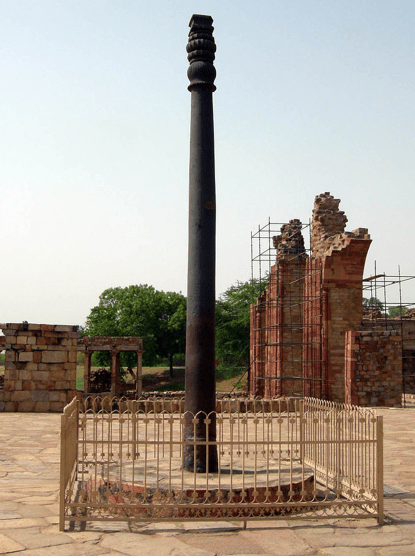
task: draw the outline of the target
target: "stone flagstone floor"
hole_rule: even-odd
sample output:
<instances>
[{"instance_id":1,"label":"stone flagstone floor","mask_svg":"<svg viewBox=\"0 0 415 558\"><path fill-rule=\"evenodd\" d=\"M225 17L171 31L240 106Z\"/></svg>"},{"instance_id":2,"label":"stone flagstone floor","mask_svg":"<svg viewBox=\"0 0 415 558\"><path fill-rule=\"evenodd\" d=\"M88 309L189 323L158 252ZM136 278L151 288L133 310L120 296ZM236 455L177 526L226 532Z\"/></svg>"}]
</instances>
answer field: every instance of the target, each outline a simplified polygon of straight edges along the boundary
<instances>
[{"instance_id":1,"label":"stone flagstone floor","mask_svg":"<svg viewBox=\"0 0 415 558\"><path fill-rule=\"evenodd\" d=\"M128 555L137 556L160 555L381 555L415 555L415 405L404 409L380 409L378 413L384 415L385 448L384 455L385 505L385 524L380 528L374 520L288 520L249 522L246 530L241 529L241 523L224 522L212 523L197 522L138 525L130 528L124 523L99 525L82 532L58 531L59 441L60 414L0 413L0 555L40 556L61 555Z\"/></svg>"}]
</instances>

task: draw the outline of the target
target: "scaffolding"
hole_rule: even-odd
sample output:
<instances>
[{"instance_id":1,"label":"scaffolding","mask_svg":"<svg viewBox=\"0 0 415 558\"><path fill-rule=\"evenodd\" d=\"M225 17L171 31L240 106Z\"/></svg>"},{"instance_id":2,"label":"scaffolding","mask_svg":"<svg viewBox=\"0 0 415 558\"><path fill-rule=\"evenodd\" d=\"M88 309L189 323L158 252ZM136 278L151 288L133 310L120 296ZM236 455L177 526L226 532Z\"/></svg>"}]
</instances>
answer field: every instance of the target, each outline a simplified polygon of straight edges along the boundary
<instances>
[{"instance_id":1,"label":"scaffolding","mask_svg":"<svg viewBox=\"0 0 415 558\"><path fill-rule=\"evenodd\" d=\"M250 390L261 396L298 396L325 397L326 392L325 379L325 365L323 357L323 331L322 308L321 264L310 257L310 222L304 225L298 220L282 223L271 222L269 218L267 224L251 234L251 272L253 307L251 321ZM304 244L304 235L308 240L308 248Z\"/></svg>"},{"instance_id":2,"label":"scaffolding","mask_svg":"<svg viewBox=\"0 0 415 558\"><path fill-rule=\"evenodd\" d=\"M403 275L398 265L398 275L387 275L383 273L377 273L377 265L375 260L374 265L374 275L363 280L363 292L365 312L363 322L364 326L371 329L378 328L397 331L401 335L402 373L402 381L403 403L406 407L408 395L415 395L415 303L404 301L403 292L403 285L415 279L415 276Z\"/></svg>"}]
</instances>

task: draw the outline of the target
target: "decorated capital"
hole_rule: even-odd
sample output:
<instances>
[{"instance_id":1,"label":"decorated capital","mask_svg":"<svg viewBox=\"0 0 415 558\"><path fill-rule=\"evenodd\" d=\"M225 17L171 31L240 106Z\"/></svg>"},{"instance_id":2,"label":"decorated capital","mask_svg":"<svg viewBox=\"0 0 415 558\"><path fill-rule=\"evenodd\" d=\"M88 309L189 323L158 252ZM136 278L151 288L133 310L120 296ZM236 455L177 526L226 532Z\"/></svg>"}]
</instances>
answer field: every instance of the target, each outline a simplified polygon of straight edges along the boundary
<instances>
[{"instance_id":1,"label":"decorated capital","mask_svg":"<svg viewBox=\"0 0 415 558\"><path fill-rule=\"evenodd\" d=\"M188 55L187 57L190 65L187 72L190 83L188 87L190 92L195 86L206 87L214 91L216 90L214 83L216 76L216 70L213 64L215 58L216 46L213 34L214 27L212 26L213 20L211 16L197 14L192 16L189 25L190 29L188 42L186 48Z\"/></svg>"}]
</instances>

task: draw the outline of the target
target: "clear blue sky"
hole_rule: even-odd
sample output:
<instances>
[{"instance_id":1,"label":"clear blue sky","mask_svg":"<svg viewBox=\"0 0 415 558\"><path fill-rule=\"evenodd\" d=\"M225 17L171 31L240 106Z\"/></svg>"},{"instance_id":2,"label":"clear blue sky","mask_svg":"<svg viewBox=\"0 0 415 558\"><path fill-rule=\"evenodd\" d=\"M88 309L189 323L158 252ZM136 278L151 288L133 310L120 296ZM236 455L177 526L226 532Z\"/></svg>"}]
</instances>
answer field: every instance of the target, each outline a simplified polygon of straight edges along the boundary
<instances>
[{"instance_id":1,"label":"clear blue sky","mask_svg":"<svg viewBox=\"0 0 415 558\"><path fill-rule=\"evenodd\" d=\"M403 275L415 275L414 228L414 88L415 0L279 0L271 1L0 0L1 149L1 234L2 256L0 322L26 321L38 323L83 324L103 289L147 282L157 289L186 292L187 266L188 172L190 105L185 48L190 17L194 12L213 16L217 49L217 90L214 95L216 144L217 220L217 295L237 281L250 278L250 233L269 220L281 222L294 218L309 221L315 195L327 191L339 198L349 220L347 230L366 227L374 240L368 254L367 274L371 276L375 259L378 271L396 275L399 263ZM415 301L415 286L406 288L405 298Z\"/></svg>"}]
</instances>

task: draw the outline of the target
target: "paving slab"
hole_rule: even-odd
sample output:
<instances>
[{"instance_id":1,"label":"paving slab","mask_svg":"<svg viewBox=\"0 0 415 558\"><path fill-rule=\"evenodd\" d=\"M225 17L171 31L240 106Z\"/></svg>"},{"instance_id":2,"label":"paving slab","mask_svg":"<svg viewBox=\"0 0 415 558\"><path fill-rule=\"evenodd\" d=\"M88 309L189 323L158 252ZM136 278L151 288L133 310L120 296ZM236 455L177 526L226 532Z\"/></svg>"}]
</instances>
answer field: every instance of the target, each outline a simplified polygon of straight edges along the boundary
<instances>
[{"instance_id":1,"label":"paving slab","mask_svg":"<svg viewBox=\"0 0 415 558\"><path fill-rule=\"evenodd\" d=\"M305 556L315 554L316 549L306 541L297 532L290 529L275 529L259 530L254 531L248 530L241 532L241 537L260 546L262 550L262 555Z\"/></svg>"},{"instance_id":2,"label":"paving slab","mask_svg":"<svg viewBox=\"0 0 415 558\"><path fill-rule=\"evenodd\" d=\"M0 533L0 545L1 553L3 554L21 551L21 550L25 550L25 546L20 544L16 541L6 535L2 533Z\"/></svg>"},{"instance_id":3,"label":"paving slab","mask_svg":"<svg viewBox=\"0 0 415 558\"><path fill-rule=\"evenodd\" d=\"M45 549L41 548L24 551L14 554L20 556L93 556L120 556L125 554L114 551L107 551L96 545L88 543L80 544L73 543L71 544L66 544L55 546L50 546Z\"/></svg>"},{"instance_id":4,"label":"paving slab","mask_svg":"<svg viewBox=\"0 0 415 558\"><path fill-rule=\"evenodd\" d=\"M64 533L58 531L59 458L59 442L60 414L0 413L0 555L38 556L150 555L339 555L415 555L415 406L404 409L378 409L378 413L384 415L384 436L385 524L380 527L375 520L354 518L279 520L249 521L245 531L242 522L177 522L128 524L123 522L88 524L85 531L67 529Z\"/></svg>"},{"instance_id":5,"label":"paving slab","mask_svg":"<svg viewBox=\"0 0 415 558\"><path fill-rule=\"evenodd\" d=\"M201 533L188 533L178 536L178 539L194 547L201 549L208 548L217 555L231 556L234 555L263 555L264 551L262 547L256 543L245 538L239 533L227 533L223 534L215 533L209 533L205 534Z\"/></svg>"},{"instance_id":6,"label":"paving slab","mask_svg":"<svg viewBox=\"0 0 415 558\"><path fill-rule=\"evenodd\" d=\"M375 549L371 548L365 548L346 546L348 547L327 547L320 551L318 555L337 556L376 556L377 554Z\"/></svg>"},{"instance_id":7,"label":"paving slab","mask_svg":"<svg viewBox=\"0 0 415 558\"><path fill-rule=\"evenodd\" d=\"M73 539L64 533L58 533L50 534L42 533L39 527L26 527L28 528L10 529L5 529L1 531L1 533L20 544L26 549L43 548L56 545L68 543L72 543Z\"/></svg>"},{"instance_id":8,"label":"paving slab","mask_svg":"<svg viewBox=\"0 0 415 558\"><path fill-rule=\"evenodd\" d=\"M155 535L144 535L136 533L112 533L103 535L100 545L103 548L120 551L126 555L137 556L158 556L175 555L180 556L215 555L215 553L209 550L197 548L183 542L177 538L168 538Z\"/></svg>"}]
</instances>

